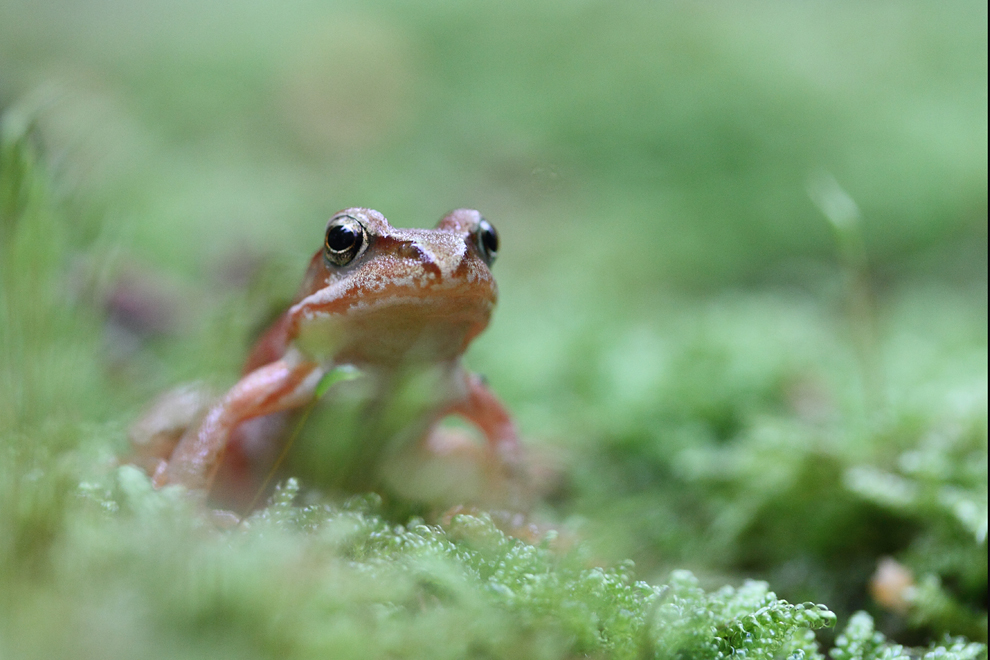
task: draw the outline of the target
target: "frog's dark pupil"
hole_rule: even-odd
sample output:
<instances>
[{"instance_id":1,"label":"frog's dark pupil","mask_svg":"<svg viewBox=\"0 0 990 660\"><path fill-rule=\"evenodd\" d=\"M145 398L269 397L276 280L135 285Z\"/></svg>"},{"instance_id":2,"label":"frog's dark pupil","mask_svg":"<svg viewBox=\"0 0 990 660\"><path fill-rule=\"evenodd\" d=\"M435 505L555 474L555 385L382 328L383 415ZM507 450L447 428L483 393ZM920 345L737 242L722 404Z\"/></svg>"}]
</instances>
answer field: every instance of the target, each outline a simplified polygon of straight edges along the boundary
<instances>
[{"instance_id":1,"label":"frog's dark pupil","mask_svg":"<svg viewBox=\"0 0 990 660\"><path fill-rule=\"evenodd\" d=\"M358 234L350 227L342 225L338 225L331 228L327 234L326 242L327 246L330 250L339 252L348 250L354 246L358 239Z\"/></svg>"},{"instance_id":2,"label":"frog's dark pupil","mask_svg":"<svg viewBox=\"0 0 990 660\"><path fill-rule=\"evenodd\" d=\"M487 226L482 233L482 241L484 246L489 253L494 254L498 252L498 237L493 228Z\"/></svg>"}]
</instances>

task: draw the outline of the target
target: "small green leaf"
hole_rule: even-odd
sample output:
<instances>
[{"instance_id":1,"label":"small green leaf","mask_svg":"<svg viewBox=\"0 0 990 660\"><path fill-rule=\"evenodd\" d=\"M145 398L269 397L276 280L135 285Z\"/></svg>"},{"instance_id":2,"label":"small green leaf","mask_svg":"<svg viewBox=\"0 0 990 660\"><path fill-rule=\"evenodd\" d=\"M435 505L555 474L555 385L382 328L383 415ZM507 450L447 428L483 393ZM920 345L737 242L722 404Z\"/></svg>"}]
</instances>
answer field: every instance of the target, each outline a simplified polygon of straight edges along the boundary
<instances>
[{"instance_id":1,"label":"small green leaf","mask_svg":"<svg viewBox=\"0 0 990 660\"><path fill-rule=\"evenodd\" d=\"M315 392L317 400L325 395L328 390L337 383L357 379L363 374L357 367L349 364L345 364L336 366L325 374L318 383Z\"/></svg>"}]
</instances>

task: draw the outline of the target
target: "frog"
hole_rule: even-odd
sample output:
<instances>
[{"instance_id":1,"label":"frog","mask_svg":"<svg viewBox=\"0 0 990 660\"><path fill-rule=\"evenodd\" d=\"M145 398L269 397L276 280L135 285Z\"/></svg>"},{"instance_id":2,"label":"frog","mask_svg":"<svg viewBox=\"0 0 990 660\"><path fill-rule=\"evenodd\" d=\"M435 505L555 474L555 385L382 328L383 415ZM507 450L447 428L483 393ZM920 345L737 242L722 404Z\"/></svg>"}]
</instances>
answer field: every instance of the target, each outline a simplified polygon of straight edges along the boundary
<instances>
[{"instance_id":1,"label":"frog","mask_svg":"<svg viewBox=\"0 0 990 660\"><path fill-rule=\"evenodd\" d=\"M271 475L305 413L319 400L328 381L341 380L328 391L352 389L362 394L361 427L370 437L357 440L392 449L366 454L373 464L385 455L457 458L453 464L471 463L489 493L499 491L502 506L519 506L523 471L518 430L511 414L482 377L467 370L462 359L470 343L487 328L499 294L491 269L499 250L499 233L477 210L462 208L446 214L433 229L394 228L380 211L354 206L331 215L323 233L323 245L313 254L294 300L261 335L248 354L238 381L219 397L196 385L178 387L157 399L131 428L131 462L145 469L156 489L175 485L232 509L247 506L263 487L262 475ZM373 489L417 461L384 461L385 466L363 465L373 475L369 483ZM442 424L450 417L461 417L480 439ZM336 376L357 373L358 386ZM425 389L408 404L410 387ZM389 423L376 423L375 415L389 417ZM335 442L331 431L324 441Z\"/></svg>"}]
</instances>

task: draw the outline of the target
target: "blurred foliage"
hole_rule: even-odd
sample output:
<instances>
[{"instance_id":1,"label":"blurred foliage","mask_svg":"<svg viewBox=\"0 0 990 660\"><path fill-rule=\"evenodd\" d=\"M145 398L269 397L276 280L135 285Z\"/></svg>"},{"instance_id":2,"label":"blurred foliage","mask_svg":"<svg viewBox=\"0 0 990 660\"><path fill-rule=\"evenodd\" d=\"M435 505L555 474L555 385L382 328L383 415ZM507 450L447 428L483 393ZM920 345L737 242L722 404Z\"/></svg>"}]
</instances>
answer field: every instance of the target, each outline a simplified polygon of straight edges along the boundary
<instances>
[{"instance_id":1,"label":"blurred foliage","mask_svg":"<svg viewBox=\"0 0 990 660\"><path fill-rule=\"evenodd\" d=\"M864 209L869 253L880 272L910 269L986 272L979 243L948 265L945 252L985 238L986 178L986 6L977 2L952 2L936 12L897 3L769 3L726 7L665 3L425 3L367 2L263 4L201 6L176 0L151 3L5 2L0 38L0 94L12 100L27 91L46 108L45 125L58 147L75 149L76 176L106 191L141 257L179 269L201 266L206 250L261 245L308 250L312 243L310 219L350 205L371 205L401 224L420 224L462 204L480 207L504 229L508 270L524 277L566 269L567 278L591 269L607 285L633 287L636 294L666 283L710 288L742 280L778 279L832 260L831 237L805 192L807 177L830 170ZM551 241L562 258L545 258Z\"/></svg>"},{"instance_id":2,"label":"blurred foliage","mask_svg":"<svg viewBox=\"0 0 990 660\"><path fill-rule=\"evenodd\" d=\"M0 335L0 656L387 657L818 657L834 643L832 658L986 658L987 618L987 54L986 3L748 3L716 6L668 3L321 3L259 4L0 2ZM153 492L142 474L108 467L125 446L125 427L154 392L191 378L231 384L251 336L293 289L330 213L349 204L377 207L398 225L424 225L457 205L479 207L501 231L500 310L468 357L513 408L551 491L538 514L583 539L563 555L506 538L484 517L465 516L444 529L396 517L370 497L290 506L294 485L241 529L219 533L189 512L177 492Z\"/></svg>"},{"instance_id":3,"label":"blurred foliage","mask_svg":"<svg viewBox=\"0 0 990 660\"><path fill-rule=\"evenodd\" d=\"M985 657L986 649L982 645L970 643L960 639L948 639L944 645L934 646L922 654L916 651L888 643L883 635L875 631L873 621L869 615L864 612L859 612L852 617L845 631L838 637L835 649L831 653L833 660L906 660L919 657L925 660L947 657L966 658L976 658Z\"/></svg>"}]
</instances>

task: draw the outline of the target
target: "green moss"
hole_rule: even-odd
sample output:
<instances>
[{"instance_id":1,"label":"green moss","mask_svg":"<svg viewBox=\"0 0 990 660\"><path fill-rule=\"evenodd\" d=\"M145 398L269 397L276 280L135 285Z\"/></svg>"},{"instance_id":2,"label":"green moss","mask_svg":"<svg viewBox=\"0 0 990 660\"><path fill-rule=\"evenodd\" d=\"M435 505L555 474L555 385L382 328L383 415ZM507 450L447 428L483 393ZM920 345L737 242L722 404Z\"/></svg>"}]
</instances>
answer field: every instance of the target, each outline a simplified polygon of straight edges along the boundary
<instances>
[{"instance_id":1,"label":"green moss","mask_svg":"<svg viewBox=\"0 0 990 660\"><path fill-rule=\"evenodd\" d=\"M193 640L221 634L255 649L250 657L264 657L283 648L293 657L308 657L350 646L358 657L563 657L571 653L613 658L746 656L761 659L817 647L808 631L835 624L835 616L821 605L788 605L757 581L707 594L689 572L677 571L666 585L653 586L635 579L631 562L612 568L593 567L582 547L566 555L504 535L486 516L457 515L446 529L413 520L401 526L384 520L375 499L357 498L342 507L293 504L298 488L292 480L275 494L272 505L252 516L241 529L220 533L195 520L176 491L153 491L146 477L132 467L121 467L103 489L87 485L84 505L75 514L89 519L73 541L73 561L121 567L108 584L83 584L87 597L100 603L123 582L138 590L135 598L152 611L153 621ZM105 547L99 528L116 529L114 548ZM144 576L137 583L127 574ZM278 624L269 623L274 609Z\"/></svg>"},{"instance_id":2,"label":"green moss","mask_svg":"<svg viewBox=\"0 0 990 660\"><path fill-rule=\"evenodd\" d=\"M858 612L850 620L846 628L836 641L836 645L830 655L835 660L892 660L918 658L933 660L937 658L977 659L986 657L986 646L972 643L962 639L947 639L941 644L932 644L930 648L918 650L905 648L899 645L889 643L883 635L875 630L872 618L866 612Z\"/></svg>"}]
</instances>

